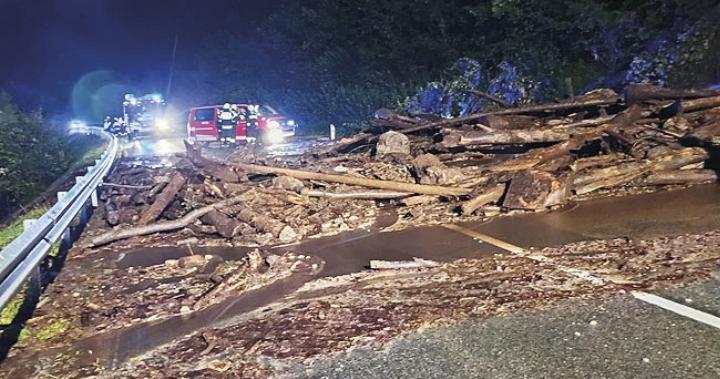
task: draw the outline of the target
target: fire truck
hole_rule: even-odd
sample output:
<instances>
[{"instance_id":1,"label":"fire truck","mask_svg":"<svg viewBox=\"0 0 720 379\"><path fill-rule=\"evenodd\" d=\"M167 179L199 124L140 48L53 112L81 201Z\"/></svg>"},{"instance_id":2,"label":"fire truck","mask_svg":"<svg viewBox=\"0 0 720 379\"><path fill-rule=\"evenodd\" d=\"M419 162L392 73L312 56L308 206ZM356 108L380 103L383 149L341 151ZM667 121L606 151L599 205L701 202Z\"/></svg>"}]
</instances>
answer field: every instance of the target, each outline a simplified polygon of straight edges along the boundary
<instances>
[{"instance_id":1,"label":"fire truck","mask_svg":"<svg viewBox=\"0 0 720 379\"><path fill-rule=\"evenodd\" d=\"M235 142L260 142L266 144L280 144L296 134L297 125L295 121L278 113L275 109L267 105L245 104L235 104L242 117L238 117L236 128L236 135ZM188 115L187 130L188 138L198 143L219 141L220 137L218 119L222 104L191 108Z\"/></svg>"},{"instance_id":2,"label":"fire truck","mask_svg":"<svg viewBox=\"0 0 720 379\"><path fill-rule=\"evenodd\" d=\"M168 132L171 127L171 123L166 113L167 104L161 94L154 93L145 95L138 97L132 94L125 94L123 104L123 118L128 134L132 138L142 136L161 134Z\"/></svg>"}]
</instances>

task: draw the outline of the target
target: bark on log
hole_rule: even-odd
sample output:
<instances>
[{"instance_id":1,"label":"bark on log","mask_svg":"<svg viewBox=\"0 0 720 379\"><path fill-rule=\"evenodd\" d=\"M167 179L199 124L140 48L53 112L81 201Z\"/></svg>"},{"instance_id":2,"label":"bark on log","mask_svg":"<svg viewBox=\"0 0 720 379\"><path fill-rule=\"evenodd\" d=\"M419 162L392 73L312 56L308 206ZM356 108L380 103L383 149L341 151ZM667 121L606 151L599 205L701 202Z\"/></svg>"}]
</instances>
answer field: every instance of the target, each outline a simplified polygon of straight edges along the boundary
<instances>
[{"instance_id":1,"label":"bark on log","mask_svg":"<svg viewBox=\"0 0 720 379\"><path fill-rule=\"evenodd\" d=\"M443 144L448 147L454 147L478 145L511 144L526 144L568 141L573 135L581 134L588 131L586 129L570 128L553 128L551 129L525 129L501 130L489 133L474 131L462 131L444 130Z\"/></svg>"},{"instance_id":2,"label":"bark on log","mask_svg":"<svg viewBox=\"0 0 720 379\"><path fill-rule=\"evenodd\" d=\"M687 100L680 102L680 107L683 112L690 112L699 110L712 108L720 106L720 96L715 96L711 97L701 98L691 100Z\"/></svg>"},{"instance_id":3,"label":"bark on log","mask_svg":"<svg viewBox=\"0 0 720 379\"><path fill-rule=\"evenodd\" d=\"M643 186L673 185L692 184L713 183L718 181L718 176L716 172L712 170L702 169L697 170L682 170L658 172L651 174L644 178L640 179L636 185Z\"/></svg>"},{"instance_id":4,"label":"bark on log","mask_svg":"<svg viewBox=\"0 0 720 379\"><path fill-rule=\"evenodd\" d=\"M228 238L232 238L238 234L241 226L240 222L218 211L214 210L202 216L201 221L206 224L214 226L215 230L223 237Z\"/></svg>"},{"instance_id":5,"label":"bark on log","mask_svg":"<svg viewBox=\"0 0 720 379\"><path fill-rule=\"evenodd\" d=\"M720 144L720 120L716 119L709 122L695 129L688 134L687 138L698 141L698 142L714 144Z\"/></svg>"},{"instance_id":6,"label":"bark on log","mask_svg":"<svg viewBox=\"0 0 720 379\"><path fill-rule=\"evenodd\" d=\"M473 123L487 116L502 115L515 115L533 113L538 113L562 110L567 110L616 104L620 99L618 98L605 98L596 100L579 101L515 108L491 112L479 113L461 117L424 124L404 129L398 131L405 134L415 133L428 130L439 129L445 127ZM378 135L362 134L352 138L351 143L345 143L342 145L335 145L319 152L318 155L329 154L343 151L351 145L356 145L373 142L378 139Z\"/></svg>"},{"instance_id":7,"label":"bark on log","mask_svg":"<svg viewBox=\"0 0 720 379\"><path fill-rule=\"evenodd\" d=\"M547 172L526 170L519 172L512 178L503 204L506 208L536 210L552 206L565 204L570 194L570 189L572 182L570 174L566 174L554 175Z\"/></svg>"},{"instance_id":8,"label":"bark on log","mask_svg":"<svg viewBox=\"0 0 720 379\"><path fill-rule=\"evenodd\" d=\"M107 244L116 241L133 237L147 235L155 233L170 231L180 229L191 224L204 215L212 211L237 204L243 201L243 197L239 196L194 210L190 212L181 218L176 220L156 223L144 226L120 229L115 229L96 237L91 240L91 246L95 247Z\"/></svg>"},{"instance_id":9,"label":"bark on log","mask_svg":"<svg viewBox=\"0 0 720 379\"><path fill-rule=\"evenodd\" d=\"M615 116L610 122L591 129L587 132L574 136L569 140L546 148L538 149L519 157L507 161L499 165L491 167L490 171L496 172L524 170L532 168L540 164L548 161L568 154L572 151L580 149L583 145L589 141L599 139L604 133L606 129L614 127L623 127L631 125L642 117L643 112L641 108L637 106L632 106L622 113Z\"/></svg>"},{"instance_id":10,"label":"bark on log","mask_svg":"<svg viewBox=\"0 0 720 379\"><path fill-rule=\"evenodd\" d=\"M210 160L202 156L200 146L190 144L187 140L184 142L186 149L187 155L191 162L202 171L208 175L213 177L221 181L231 183L237 183L241 182L243 178L229 166L221 163Z\"/></svg>"},{"instance_id":11,"label":"bark on log","mask_svg":"<svg viewBox=\"0 0 720 379\"><path fill-rule=\"evenodd\" d=\"M237 163L233 165L241 170L249 173L266 174L285 175L305 180L315 180L374 188L383 189L401 192L432 195L453 196L467 195L471 191L464 188L429 185L379 180L350 176L318 173L291 169L269 166Z\"/></svg>"},{"instance_id":12,"label":"bark on log","mask_svg":"<svg viewBox=\"0 0 720 379\"><path fill-rule=\"evenodd\" d=\"M611 154L604 155L582 158L578 159L571 165L571 169L576 172L578 172L591 167L606 166L619 163L628 158L626 155L621 153L613 153Z\"/></svg>"},{"instance_id":13,"label":"bark on log","mask_svg":"<svg viewBox=\"0 0 720 379\"><path fill-rule=\"evenodd\" d=\"M478 122L495 130L518 129L529 129L541 126L540 120L536 117L519 115L489 115L478 120Z\"/></svg>"},{"instance_id":14,"label":"bark on log","mask_svg":"<svg viewBox=\"0 0 720 379\"><path fill-rule=\"evenodd\" d=\"M626 94L626 102L631 103L639 102L647 100L663 100L688 99L717 96L720 96L720 91L712 90L680 90L661 87L650 84L630 84L627 89Z\"/></svg>"},{"instance_id":15,"label":"bark on log","mask_svg":"<svg viewBox=\"0 0 720 379\"><path fill-rule=\"evenodd\" d=\"M619 165L594 170L578 175L573 182L574 192L579 195L585 194L599 189L612 187L622 185L634 180L649 172L656 172L676 170L688 165L705 161L709 156L705 150L700 148L685 148L668 155L652 159L648 159L640 162L631 162Z\"/></svg>"},{"instance_id":16,"label":"bark on log","mask_svg":"<svg viewBox=\"0 0 720 379\"><path fill-rule=\"evenodd\" d=\"M186 181L185 177L178 173L175 173L172 177L170 181L160 194L156 198L152 205L147 209L141 217L138 223L140 225L146 225L151 222L156 220L174 199L179 190L184 186Z\"/></svg>"},{"instance_id":17,"label":"bark on log","mask_svg":"<svg viewBox=\"0 0 720 379\"><path fill-rule=\"evenodd\" d=\"M380 199L395 199L407 197L413 195L413 193L403 192L375 191L352 192L348 193L337 193L315 190L306 190L301 191L301 194L311 197L323 197L333 199L373 199L371 200Z\"/></svg>"},{"instance_id":18,"label":"bark on log","mask_svg":"<svg viewBox=\"0 0 720 379\"><path fill-rule=\"evenodd\" d=\"M258 213L248 208L243 208L234 214L238 219L252 226L260 232L272 234L274 237L278 237L286 225L279 221L264 215Z\"/></svg>"},{"instance_id":19,"label":"bark on log","mask_svg":"<svg viewBox=\"0 0 720 379\"><path fill-rule=\"evenodd\" d=\"M462 213L465 215L473 214L476 210L485 205L496 202L501 198L505 191L507 185L503 184L502 185L498 185L491 188L478 195L472 199L463 203L461 206Z\"/></svg>"}]
</instances>

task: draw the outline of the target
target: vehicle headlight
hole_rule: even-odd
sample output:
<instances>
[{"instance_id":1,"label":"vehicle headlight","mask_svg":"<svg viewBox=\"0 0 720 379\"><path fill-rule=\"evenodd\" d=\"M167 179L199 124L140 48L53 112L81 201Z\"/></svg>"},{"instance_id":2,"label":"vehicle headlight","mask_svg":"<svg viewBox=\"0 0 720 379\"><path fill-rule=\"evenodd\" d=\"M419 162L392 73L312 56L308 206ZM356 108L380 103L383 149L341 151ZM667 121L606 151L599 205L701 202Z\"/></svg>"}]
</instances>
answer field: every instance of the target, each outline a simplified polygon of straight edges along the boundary
<instances>
[{"instance_id":1,"label":"vehicle headlight","mask_svg":"<svg viewBox=\"0 0 720 379\"><path fill-rule=\"evenodd\" d=\"M168 120L163 118L159 119L158 118L155 122L155 126L159 129L160 129L164 130L169 128L170 124Z\"/></svg>"},{"instance_id":2,"label":"vehicle headlight","mask_svg":"<svg viewBox=\"0 0 720 379\"><path fill-rule=\"evenodd\" d=\"M85 122L81 120L72 120L69 124L69 128L72 129L79 129L86 128L87 126Z\"/></svg>"},{"instance_id":3,"label":"vehicle headlight","mask_svg":"<svg viewBox=\"0 0 720 379\"><path fill-rule=\"evenodd\" d=\"M296 124L294 120L288 120L287 123L288 126L295 126L295 124Z\"/></svg>"},{"instance_id":4,"label":"vehicle headlight","mask_svg":"<svg viewBox=\"0 0 720 379\"><path fill-rule=\"evenodd\" d=\"M272 129L276 129L280 128L280 124L279 122L275 120L272 120L268 122L268 127Z\"/></svg>"}]
</instances>

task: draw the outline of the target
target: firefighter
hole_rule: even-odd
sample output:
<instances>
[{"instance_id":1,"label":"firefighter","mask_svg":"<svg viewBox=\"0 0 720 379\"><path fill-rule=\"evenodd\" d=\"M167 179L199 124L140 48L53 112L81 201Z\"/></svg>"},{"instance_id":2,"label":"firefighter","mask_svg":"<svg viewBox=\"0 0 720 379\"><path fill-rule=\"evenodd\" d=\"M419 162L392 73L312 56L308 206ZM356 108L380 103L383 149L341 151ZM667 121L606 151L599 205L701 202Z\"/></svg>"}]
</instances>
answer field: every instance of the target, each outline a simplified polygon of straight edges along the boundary
<instances>
[{"instance_id":1,"label":"firefighter","mask_svg":"<svg viewBox=\"0 0 720 379\"><path fill-rule=\"evenodd\" d=\"M229 103L225 103L219 113L218 118L219 135L220 139L223 144L230 143L234 143L236 138L237 116L233 111L231 106Z\"/></svg>"},{"instance_id":2,"label":"firefighter","mask_svg":"<svg viewBox=\"0 0 720 379\"><path fill-rule=\"evenodd\" d=\"M258 142L258 105L249 105L247 113L248 113L247 120L247 135L248 139L252 142Z\"/></svg>"}]
</instances>

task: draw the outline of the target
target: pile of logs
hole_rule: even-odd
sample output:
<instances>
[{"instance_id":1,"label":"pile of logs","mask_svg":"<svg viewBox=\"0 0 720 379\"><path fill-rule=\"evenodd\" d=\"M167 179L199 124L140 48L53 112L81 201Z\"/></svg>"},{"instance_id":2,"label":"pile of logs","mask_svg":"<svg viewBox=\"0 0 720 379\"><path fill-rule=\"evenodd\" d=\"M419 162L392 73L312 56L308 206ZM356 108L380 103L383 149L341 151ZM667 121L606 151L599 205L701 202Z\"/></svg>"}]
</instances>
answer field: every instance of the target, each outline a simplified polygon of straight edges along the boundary
<instances>
[{"instance_id":1,"label":"pile of logs","mask_svg":"<svg viewBox=\"0 0 720 379\"><path fill-rule=\"evenodd\" d=\"M631 85L624 97L603 88L564 102L518 108L513 107L451 119L420 115L401 115L388 110L378 111L374 129L307 153L304 157L268 163L259 158L216 161L205 156L198 146L187 144L187 154L176 169L155 170L139 167L121 170L104 194L106 223L116 228L92 239L95 246L131 237L181 230L228 239L256 240L257 244L291 242L313 235L336 233L366 224L379 213L379 206L390 201L399 207L398 214L409 223L445 222L458 217L489 217L505 211L537 211L564 205L576 199L665 187L717 182L717 153L720 142L720 92L707 90L674 90L647 85Z\"/></svg>"}]
</instances>

